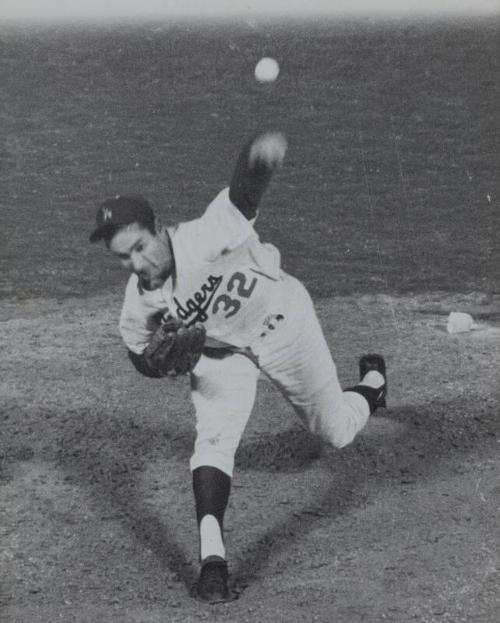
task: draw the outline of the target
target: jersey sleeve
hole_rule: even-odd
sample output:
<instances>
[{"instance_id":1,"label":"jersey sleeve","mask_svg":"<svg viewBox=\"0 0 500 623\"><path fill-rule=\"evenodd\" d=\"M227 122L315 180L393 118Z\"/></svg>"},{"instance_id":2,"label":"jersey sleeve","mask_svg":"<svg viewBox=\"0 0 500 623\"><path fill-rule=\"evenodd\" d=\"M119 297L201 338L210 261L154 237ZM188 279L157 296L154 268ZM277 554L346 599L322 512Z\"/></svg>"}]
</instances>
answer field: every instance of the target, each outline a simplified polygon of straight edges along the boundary
<instances>
[{"instance_id":1,"label":"jersey sleeve","mask_svg":"<svg viewBox=\"0 0 500 623\"><path fill-rule=\"evenodd\" d=\"M119 329L123 340L128 349L136 354L141 354L146 347L154 331L156 324L155 316L158 311L147 307L141 299L138 287L138 279L136 275L132 274L129 279L127 285L119 322Z\"/></svg>"},{"instance_id":2,"label":"jersey sleeve","mask_svg":"<svg viewBox=\"0 0 500 623\"><path fill-rule=\"evenodd\" d=\"M229 197L229 188L224 188L209 205L203 215L199 218L179 225L172 237L174 246L182 246L183 250L189 249L190 254L194 253L204 261L209 262L214 260L233 251L249 238L258 236L253 227L256 218L248 220L242 213L231 201Z\"/></svg>"}]
</instances>

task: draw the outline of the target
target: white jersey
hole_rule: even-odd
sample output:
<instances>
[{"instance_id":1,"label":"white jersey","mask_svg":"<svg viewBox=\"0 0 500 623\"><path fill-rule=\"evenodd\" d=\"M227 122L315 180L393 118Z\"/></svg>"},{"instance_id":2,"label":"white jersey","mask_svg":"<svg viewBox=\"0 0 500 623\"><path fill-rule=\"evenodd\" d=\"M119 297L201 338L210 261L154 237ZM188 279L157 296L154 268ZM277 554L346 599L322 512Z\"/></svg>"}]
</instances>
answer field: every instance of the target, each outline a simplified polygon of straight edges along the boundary
<instances>
[{"instance_id":1,"label":"white jersey","mask_svg":"<svg viewBox=\"0 0 500 623\"><path fill-rule=\"evenodd\" d=\"M247 348L261 334L272 315L283 313L286 302L279 252L273 245L261 242L250 221L231 203L227 187L212 202L201 217L168 229L175 261L175 272L160 288L150 291L140 288L138 277L132 274L127 285L120 321L120 332L128 348L138 354L142 353L157 325L159 315L176 317L188 324L202 321L207 331L207 345L229 345L239 348Z\"/></svg>"}]
</instances>

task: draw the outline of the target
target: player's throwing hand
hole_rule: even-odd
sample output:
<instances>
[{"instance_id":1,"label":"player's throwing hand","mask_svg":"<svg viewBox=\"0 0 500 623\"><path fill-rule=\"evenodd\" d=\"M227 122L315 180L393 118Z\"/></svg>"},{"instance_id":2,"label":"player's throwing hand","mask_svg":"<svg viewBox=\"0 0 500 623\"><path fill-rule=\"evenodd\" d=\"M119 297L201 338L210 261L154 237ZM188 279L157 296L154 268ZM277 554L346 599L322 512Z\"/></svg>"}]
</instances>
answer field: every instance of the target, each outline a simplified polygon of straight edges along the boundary
<instances>
[{"instance_id":1,"label":"player's throwing hand","mask_svg":"<svg viewBox=\"0 0 500 623\"><path fill-rule=\"evenodd\" d=\"M251 168L259 161L263 162L272 169L282 165L287 148L287 141L285 135L279 132L266 132L257 137L251 147L249 155L249 164Z\"/></svg>"}]
</instances>

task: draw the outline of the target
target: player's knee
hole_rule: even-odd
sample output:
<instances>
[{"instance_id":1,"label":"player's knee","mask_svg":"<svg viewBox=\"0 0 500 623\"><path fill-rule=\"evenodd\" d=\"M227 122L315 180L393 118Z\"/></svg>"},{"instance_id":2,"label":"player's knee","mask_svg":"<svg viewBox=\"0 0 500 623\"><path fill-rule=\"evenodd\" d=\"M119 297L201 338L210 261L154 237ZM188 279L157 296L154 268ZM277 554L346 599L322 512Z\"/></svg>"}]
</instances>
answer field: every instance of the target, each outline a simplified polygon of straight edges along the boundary
<instances>
[{"instance_id":1,"label":"player's knee","mask_svg":"<svg viewBox=\"0 0 500 623\"><path fill-rule=\"evenodd\" d=\"M348 445L353 441L355 436L355 432L342 428L333 427L333 430L329 430L322 435L323 439L328 443L334 447L338 449L342 449Z\"/></svg>"},{"instance_id":2,"label":"player's knee","mask_svg":"<svg viewBox=\"0 0 500 623\"><path fill-rule=\"evenodd\" d=\"M337 417L327 416L329 417L315 418L310 419L308 423L310 432L317 435L326 443L338 449L345 447L353 441L355 435L355 431L348 421Z\"/></svg>"},{"instance_id":3,"label":"player's knee","mask_svg":"<svg viewBox=\"0 0 500 623\"><path fill-rule=\"evenodd\" d=\"M222 471L231 477L233 476L235 449L226 447L217 447L216 445L206 444L197 444L190 461L190 467L192 471L201 466L209 466L214 467Z\"/></svg>"},{"instance_id":4,"label":"player's knee","mask_svg":"<svg viewBox=\"0 0 500 623\"><path fill-rule=\"evenodd\" d=\"M325 442L338 449L343 448L351 443L354 439L358 431L362 427L357 425L357 420L352 415L349 409L344 409L340 411L330 412L327 417L322 417L317 420L315 432L319 434Z\"/></svg>"},{"instance_id":5,"label":"player's knee","mask_svg":"<svg viewBox=\"0 0 500 623\"><path fill-rule=\"evenodd\" d=\"M365 426L369 416L369 412L366 408L366 404L363 403L362 408L357 404L351 404L345 400L334 409L326 412L324 411L319 419L318 426L320 434L324 437L326 441L336 448L340 449L352 443L358 433Z\"/></svg>"}]
</instances>

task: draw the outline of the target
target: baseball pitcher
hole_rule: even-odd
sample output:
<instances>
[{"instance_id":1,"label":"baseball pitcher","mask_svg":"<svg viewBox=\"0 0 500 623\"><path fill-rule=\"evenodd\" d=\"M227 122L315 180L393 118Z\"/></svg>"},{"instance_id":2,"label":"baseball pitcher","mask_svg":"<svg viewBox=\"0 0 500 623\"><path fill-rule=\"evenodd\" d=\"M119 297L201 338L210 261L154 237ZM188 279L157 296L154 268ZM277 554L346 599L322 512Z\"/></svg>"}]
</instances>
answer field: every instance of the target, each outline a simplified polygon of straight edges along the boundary
<instances>
[{"instance_id":1,"label":"baseball pitcher","mask_svg":"<svg viewBox=\"0 0 500 623\"><path fill-rule=\"evenodd\" d=\"M222 522L229 498L235 454L254 403L259 373L265 374L279 389L308 429L339 449L351 442L377 408L384 406L387 389L384 357L371 354L360 357L359 383L342 392L334 364L309 295L302 283L281 268L279 251L273 245L261 242L254 228L260 200L275 170L283 163L288 143L280 132L266 132L255 135L241 150L229 185L216 196L199 218L167 227L161 225L145 198L121 196L106 200L97 211L97 227L90 236L92 243L100 239L130 273L118 326L132 363L142 375L165 380L179 374L189 374L196 417L196 439L190 463L199 533L201 569L195 592L198 598L212 603L230 598Z\"/></svg>"}]
</instances>

